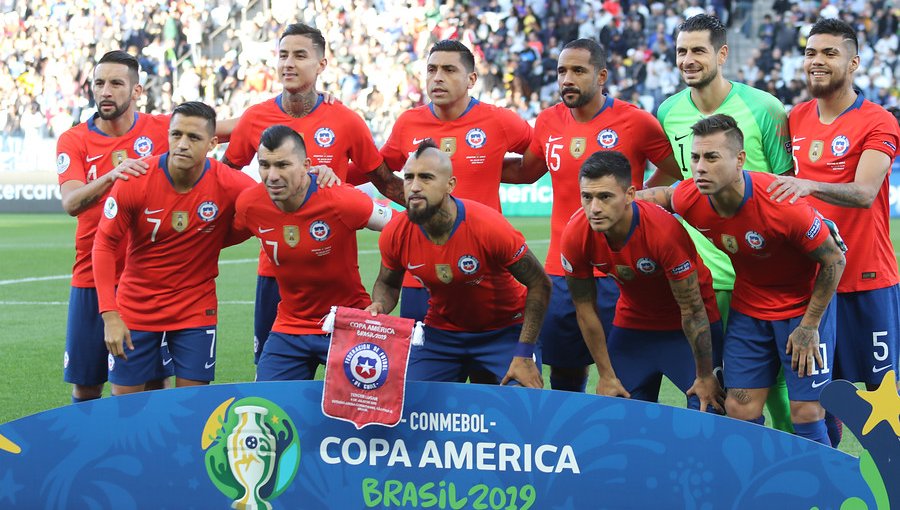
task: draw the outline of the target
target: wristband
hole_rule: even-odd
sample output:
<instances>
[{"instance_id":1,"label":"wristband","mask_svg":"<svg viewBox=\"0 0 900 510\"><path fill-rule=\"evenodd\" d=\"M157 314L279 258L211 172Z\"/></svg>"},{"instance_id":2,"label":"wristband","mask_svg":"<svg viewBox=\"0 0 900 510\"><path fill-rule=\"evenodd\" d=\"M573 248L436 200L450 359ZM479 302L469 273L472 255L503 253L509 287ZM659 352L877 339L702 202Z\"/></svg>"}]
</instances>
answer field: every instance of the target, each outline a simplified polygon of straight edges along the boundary
<instances>
[{"instance_id":1,"label":"wristband","mask_svg":"<svg viewBox=\"0 0 900 510\"><path fill-rule=\"evenodd\" d=\"M535 350L535 344L522 342L521 341L516 344L514 352L514 357L521 357L532 358Z\"/></svg>"}]
</instances>

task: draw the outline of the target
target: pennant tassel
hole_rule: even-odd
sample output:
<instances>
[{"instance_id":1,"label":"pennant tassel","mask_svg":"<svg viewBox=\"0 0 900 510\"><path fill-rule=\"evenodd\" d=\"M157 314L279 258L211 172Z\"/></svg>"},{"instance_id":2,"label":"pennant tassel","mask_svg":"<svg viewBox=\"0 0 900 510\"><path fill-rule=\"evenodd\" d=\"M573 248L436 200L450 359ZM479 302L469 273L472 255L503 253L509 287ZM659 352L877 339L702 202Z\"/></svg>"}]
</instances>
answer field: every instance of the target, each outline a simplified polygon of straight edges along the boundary
<instances>
[{"instance_id":1,"label":"pennant tassel","mask_svg":"<svg viewBox=\"0 0 900 510\"><path fill-rule=\"evenodd\" d=\"M338 306L332 306L329 314L325 317L323 327L322 325L322 330L331 334L334 330L334 328L337 311Z\"/></svg>"},{"instance_id":2,"label":"pennant tassel","mask_svg":"<svg viewBox=\"0 0 900 510\"><path fill-rule=\"evenodd\" d=\"M423 321L417 321L415 325L411 341L411 345L418 346L424 345L424 336Z\"/></svg>"}]
</instances>

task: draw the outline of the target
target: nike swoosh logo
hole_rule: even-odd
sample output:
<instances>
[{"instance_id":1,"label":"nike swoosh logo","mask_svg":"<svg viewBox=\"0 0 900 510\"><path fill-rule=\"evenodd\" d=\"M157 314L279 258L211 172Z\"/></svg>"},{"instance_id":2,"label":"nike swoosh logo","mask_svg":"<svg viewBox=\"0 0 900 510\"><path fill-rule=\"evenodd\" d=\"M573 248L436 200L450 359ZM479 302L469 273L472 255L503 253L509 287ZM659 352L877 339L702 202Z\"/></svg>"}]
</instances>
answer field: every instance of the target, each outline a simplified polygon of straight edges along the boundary
<instances>
[{"instance_id":1,"label":"nike swoosh logo","mask_svg":"<svg viewBox=\"0 0 900 510\"><path fill-rule=\"evenodd\" d=\"M591 262L592 266L597 267L601 267L606 266L609 264L607 263L595 263Z\"/></svg>"},{"instance_id":2,"label":"nike swoosh logo","mask_svg":"<svg viewBox=\"0 0 900 510\"><path fill-rule=\"evenodd\" d=\"M275 230L272 228L265 229L261 227L258 227L259 233L262 234Z\"/></svg>"},{"instance_id":3,"label":"nike swoosh logo","mask_svg":"<svg viewBox=\"0 0 900 510\"><path fill-rule=\"evenodd\" d=\"M551 136L549 137L548 138L548 143L551 143L555 141L561 140L563 138L562 136L556 137Z\"/></svg>"},{"instance_id":4,"label":"nike swoosh logo","mask_svg":"<svg viewBox=\"0 0 900 510\"><path fill-rule=\"evenodd\" d=\"M426 264L411 265L413 264L408 263L407 265L407 269L409 270L413 270L424 266Z\"/></svg>"},{"instance_id":5,"label":"nike swoosh logo","mask_svg":"<svg viewBox=\"0 0 900 510\"><path fill-rule=\"evenodd\" d=\"M171 363L173 359L174 358L169 358L168 360L164 360L163 362L163 366L165 366Z\"/></svg>"},{"instance_id":6,"label":"nike swoosh logo","mask_svg":"<svg viewBox=\"0 0 900 510\"><path fill-rule=\"evenodd\" d=\"M686 134L681 136L675 136L675 141L678 141L683 139L691 135L691 133Z\"/></svg>"},{"instance_id":7,"label":"nike swoosh logo","mask_svg":"<svg viewBox=\"0 0 900 510\"><path fill-rule=\"evenodd\" d=\"M87 157L86 160L88 162L92 162L99 159L103 157L103 154L99 155L91 157Z\"/></svg>"},{"instance_id":8,"label":"nike swoosh logo","mask_svg":"<svg viewBox=\"0 0 900 510\"><path fill-rule=\"evenodd\" d=\"M164 210L165 209L150 210L149 208L145 208L144 214L149 215L158 213Z\"/></svg>"},{"instance_id":9,"label":"nike swoosh logo","mask_svg":"<svg viewBox=\"0 0 900 510\"><path fill-rule=\"evenodd\" d=\"M814 381L813 382L811 386L813 387L811 388L817 388L829 382L828 380L824 380L820 382Z\"/></svg>"},{"instance_id":10,"label":"nike swoosh logo","mask_svg":"<svg viewBox=\"0 0 900 510\"><path fill-rule=\"evenodd\" d=\"M420 139L416 138L413 138L413 142L412 140L413 145L418 145L425 141L427 138Z\"/></svg>"},{"instance_id":11,"label":"nike swoosh logo","mask_svg":"<svg viewBox=\"0 0 900 510\"><path fill-rule=\"evenodd\" d=\"M212 367L216 364L216 361L211 362L213 363L206 362L205 364L205 368L208 369Z\"/></svg>"},{"instance_id":12,"label":"nike swoosh logo","mask_svg":"<svg viewBox=\"0 0 900 510\"><path fill-rule=\"evenodd\" d=\"M874 373L878 373L885 370L890 368L891 366L892 365L888 365L881 367L877 368L874 366L872 366L872 372Z\"/></svg>"},{"instance_id":13,"label":"nike swoosh logo","mask_svg":"<svg viewBox=\"0 0 900 510\"><path fill-rule=\"evenodd\" d=\"M700 232L707 232L711 230L712 229L704 228L698 228L696 229Z\"/></svg>"},{"instance_id":14,"label":"nike swoosh logo","mask_svg":"<svg viewBox=\"0 0 900 510\"><path fill-rule=\"evenodd\" d=\"M806 137L793 137L792 142L794 142L795 143L806 139Z\"/></svg>"}]
</instances>

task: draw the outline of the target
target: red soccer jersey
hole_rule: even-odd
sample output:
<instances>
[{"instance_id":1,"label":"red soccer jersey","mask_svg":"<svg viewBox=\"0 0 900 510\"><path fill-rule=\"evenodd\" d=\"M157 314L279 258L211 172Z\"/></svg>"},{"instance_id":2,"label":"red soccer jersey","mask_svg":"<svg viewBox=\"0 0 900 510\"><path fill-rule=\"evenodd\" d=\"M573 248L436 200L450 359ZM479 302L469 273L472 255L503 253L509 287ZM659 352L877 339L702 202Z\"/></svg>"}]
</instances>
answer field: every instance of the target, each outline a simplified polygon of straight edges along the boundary
<instances>
[{"instance_id":1,"label":"red soccer jersey","mask_svg":"<svg viewBox=\"0 0 900 510\"><path fill-rule=\"evenodd\" d=\"M390 169L401 169L410 155L424 139L431 138L449 155L457 181L453 196L479 202L500 211L499 189L504 156L509 152L523 154L531 141L532 127L512 111L472 99L468 108L459 118L452 121L442 121L435 115L432 105L425 105L406 111L398 118L386 143L380 150ZM420 284L407 274L404 279L404 286L420 288Z\"/></svg>"},{"instance_id":2,"label":"red soccer jersey","mask_svg":"<svg viewBox=\"0 0 900 510\"><path fill-rule=\"evenodd\" d=\"M271 201L263 183L244 191L238 199L234 224L237 231L247 231L258 238L267 257L274 268L282 299L278 306L276 319L271 331L289 334L324 334L321 328L322 320L335 305L362 309L372 303L361 282L359 271L356 231L365 227L373 211L373 202L369 197L351 186L338 186L331 188L318 188L313 180L302 206L296 212L283 212Z\"/></svg>"},{"instance_id":3,"label":"red soccer jersey","mask_svg":"<svg viewBox=\"0 0 900 510\"><path fill-rule=\"evenodd\" d=\"M177 193L174 189L166 165L167 154L148 160L151 166L146 175L139 179L117 181L105 203L94 246L94 275L96 279L100 311L118 310L128 328L149 331L165 331L205 326L216 324L217 304L214 279L218 274L218 257L232 226L235 202L240 192L254 184L253 178L208 158L206 169L193 189L186 193ZM127 233L131 235L125 267L117 291L112 266L114 252Z\"/></svg>"},{"instance_id":4,"label":"red soccer jersey","mask_svg":"<svg viewBox=\"0 0 900 510\"><path fill-rule=\"evenodd\" d=\"M692 179L681 182L675 189L672 200L673 210L730 257L736 274L731 306L741 313L762 320L778 320L796 317L803 314L809 301L819 265L807 255L826 241L829 233L816 210L803 198L794 204L773 202L766 190L776 175L744 171L745 189L744 200L734 217L722 218L713 208L709 198L700 194Z\"/></svg>"},{"instance_id":5,"label":"red soccer jersey","mask_svg":"<svg viewBox=\"0 0 900 510\"><path fill-rule=\"evenodd\" d=\"M604 234L592 230L585 214L576 214L568 224L562 236L562 265L568 275L578 278L593 278L595 266L615 279L621 291L613 323L619 327L643 330L678 330L682 328L681 311L672 293L669 281L679 281L697 272L701 292L710 322L718 321L720 317L713 289L710 271L704 265L686 231L674 217L657 205L636 200L632 204L633 218L630 232L624 246L617 251L610 247Z\"/></svg>"},{"instance_id":6,"label":"red soccer jersey","mask_svg":"<svg viewBox=\"0 0 900 510\"><path fill-rule=\"evenodd\" d=\"M455 199L458 209L458 216L449 239L444 245L436 245L426 237L421 227L410 222L406 214L396 215L381 234L379 241L383 266L394 271L410 271L430 292L429 307L425 320L426 324L439 329L453 331L478 332L500 329L523 321L526 288L517 281L506 268L523 257L527 248L523 235L512 227L499 212L485 205L469 200Z\"/></svg>"},{"instance_id":7,"label":"red soccer jersey","mask_svg":"<svg viewBox=\"0 0 900 510\"><path fill-rule=\"evenodd\" d=\"M367 173L375 169L384 161L375 145L368 127L359 115L340 103L329 104L324 102L320 94L317 104L309 114L299 118L292 117L283 111L281 94L274 98L250 107L240 118L232 133L225 157L230 163L243 167L250 163L257 152L261 134L268 127L278 124L287 125L299 133L304 139L308 156L313 165L328 165L342 181L347 181L348 165L350 160ZM260 253L258 274L262 276L275 277L274 269L266 256Z\"/></svg>"},{"instance_id":8,"label":"red soccer jersey","mask_svg":"<svg viewBox=\"0 0 900 510\"><path fill-rule=\"evenodd\" d=\"M124 160L130 158L134 159L154 154L158 155L168 151L168 135L169 115L151 115L136 113L133 126L125 135L117 137L107 136L95 126L96 115L87 121L68 130L59 137L57 144L57 168L59 185L74 180L86 184L110 172ZM77 216L77 224L75 244L76 252L72 281L72 287L90 288L95 286L92 265L91 252L97 227L103 208L103 198ZM119 256L117 260L118 265L117 278L125 259ZM124 242L120 254L124 256Z\"/></svg>"},{"instance_id":9,"label":"red soccer jersey","mask_svg":"<svg viewBox=\"0 0 900 510\"><path fill-rule=\"evenodd\" d=\"M794 107L789 116L790 129L793 136L793 152L798 177L826 183L849 183L854 181L860 157L865 150L875 150L885 153L893 160L899 143L897 121L889 112L859 95L858 100L829 126L819 121L817 100L812 100ZM836 222L848 247L845 270L837 292L857 292L888 287L898 283L898 269L890 234L889 180L886 176L871 207L867 209L837 206L809 196L810 203L826 217Z\"/></svg>"},{"instance_id":10,"label":"red soccer jersey","mask_svg":"<svg viewBox=\"0 0 900 510\"><path fill-rule=\"evenodd\" d=\"M650 114L629 103L607 97L603 107L591 121L582 123L576 121L567 107L562 102L545 110L538 116L529 150L535 155L544 159L551 175L553 192L553 204L551 216L551 237L545 267L547 274L561 276L565 274L560 263L560 241L563 230L575 211L580 208L580 192L578 180L578 173L583 162L594 152L601 150L614 150L623 153L631 164L634 187L641 189L647 160L657 164L672 154L672 149L658 121Z\"/></svg>"}]
</instances>

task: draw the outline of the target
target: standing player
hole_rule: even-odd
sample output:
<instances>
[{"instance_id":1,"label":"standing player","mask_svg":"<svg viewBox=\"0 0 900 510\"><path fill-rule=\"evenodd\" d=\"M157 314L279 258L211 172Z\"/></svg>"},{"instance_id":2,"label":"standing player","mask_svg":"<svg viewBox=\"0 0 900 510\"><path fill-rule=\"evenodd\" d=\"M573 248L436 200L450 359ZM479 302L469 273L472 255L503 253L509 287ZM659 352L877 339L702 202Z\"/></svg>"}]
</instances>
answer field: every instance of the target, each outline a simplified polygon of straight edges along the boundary
<instances>
[{"instance_id":1,"label":"standing player","mask_svg":"<svg viewBox=\"0 0 900 510\"><path fill-rule=\"evenodd\" d=\"M552 178L553 194L550 243L545 268L553 283L551 300L541 337L543 360L551 366L551 388L584 392L589 368L593 361L576 325L575 311L567 289L560 260L560 240L564 227L580 205L577 175L582 162L597 150L616 150L626 155L633 173L632 184L637 188L642 188L644 170L649 159L667 174L678 175L678 170L670 146L659 124L652 115L632 105L601 94L607 78L606 50L594 40L579 39L566 44L558 59L558 84L562 102L542 112L537 118L532 142L521 161L520 167L510 166L504 170L504 182L533 182L549 170ZM598 303L605 332L609 332L618 294L615 283L608 277L597 278Z\"/></svg>"},{"instance_id":2,"label":"standing player","mask_svg":"<svg viewBox=\"0 0 900 510\"><path fill-rule=\"evenodd\" d=\"M888 111L867 100L853 88L853 74L859 66L858 45L854 29L842 21L822 18L812 27L805 51L804 67L812 100L794 107L790 116L794 158L797 163L797 178L781 178L770 186L773 197L780 201L809 195L814 207L838 224L849 247L846 272L838 287L837 310L838 343L835 355L835 376L855 382L864 382L871 390L880 383L886 371L893 370L899 375L898 356L900 349L900 298L896 258L890 236L889 215L889 181L887 177L899 143L897 121Z\"/></svg>"},{"instance_id":3,"label":"standing player","mask_svg":"<svg viewBox=\"0 0 900 510\"><path fill-rule=\"evenodd\" d=\"M147 160L148 172L143 178L117 182L105 203L93 249L94 267L100 310L105 326L105 340L109 353L109 379L116 395L142 391L161 361L160 345L165 342L172 356L177 386L207 384L214 379L217 305L215 290L219 252L226 245L241 241L247 237L230 236L235 201L242 190L254 184L251 178L205 157L216 146L214 110L203 103L187 101L174 109L169 126L169 153ZM129 235L125 268L116 288L115 267L116 253Z\"/></svg>"},{"instance_id":4,"label":"standing player","mask_svg":"<svg viewBox=\"0 0 900 510\"><path fill-rule=\"evenodd\" d=\"M685 20L680 26L676 41L676 63L687 88L669 98L660 105L657 116L674 150L683 178L690 178L690 153L693 138L691 126L699 120L713 114L726 114L735 119L743 134L746 157L745 169L777 174L789 173L794 165L791 158L787 119L783 105L771 94L738 82L727 80L721 72L728 56L725 26L714 16L700 14ZM687 230L704 262L711 271L720 312L727 327L728 312L734 283L734 271L727 255L719 250L700 233L686 224ZM767 402L775 428L791 433L790 415L784 377L780 373ZM716 369L721 369L722 345L714 345Z\"/></svg>"},{"instance_id":5,"label":"standing player","mask_svg":"<svg viewBox=\"0 0 900 510\"><path fill-rule=\"evenodd\" d=\"M698 121L693 127L692 178L674 188L658 188L637 193L671 209L729 254L736 273L735 285L725 342L724 360L727 392L726 409L729 416L763 424L762 409L780 366L784 371L788 389L793 427L797 435L830 445L824 421L825 412L818 401L821 388L831 380L831 365L835 336L832 297L843 272L845 259L818 213L804 200L791 204L778 204L767 195L766 189L776 178L770 174L742 171L745 156L741 131L732 117L718 114Z\"/></svg>"},{"instance_id":6,"label":"standing player","mask_svg":"<svg viewBox=\"0 0 900 510\"><path fill-rule=\"evenodd\" d=\"M419 145L403 170L407 212L397 217L386 227L379 240L383 263L372 293L372 304L366 309L374 314L390 312L397 305L404 273L409 270L430 292L430 306L425 319L425 344L411 350L408 375L411 380L463 382L473 370L492 373L491 382L503 384L512 380L529 387L543 387L542 377L533 357L536 342L550 293L550 282L522 236L495 210L480 203L452 197L456 182L449 157L430 140Z\"/></svg>"},{"instance_id":7,"label":"standing player","mask_svg":"<svg viewBox=\"0 0 900 510\"><path fill-rule=\"evenodd\" d=\"M429 138L438 142L439 148L449 156L457 182L454 197L480 202L500 212L499 188L505 153L523 154L531 141L532 130L528 123L509 110L478 101L469 95L469 90L476 84L475 62L473 53L459 41L443 40L435 44L429 51L426 73L427 91L431 103L405 112L398 118L386 143L381 149L385 162L391 170L401 170L410 155L424 139ZM428 292L408 274L404 280L400 303L400 316L423 321L427 310Z\"/></svg>"},{"instance_id":8,"label":"standing player","mask_svg":"<svg viewBox=\"0 0 900 510\"><path fill-rule=\"evenodd\" d=\"M703 264L687 234L674 217L656 205L634 200L635 189L631 181L632 172L627 158L617 151L599 151L590 156L582 166L579 175L583 213L573 216L562 235L561 260L576 311L579 327L598 368L597 394L626 397L657 402L662 374L666 376L688 396L688 407L705 411L709 405L721 412L725 395L713 373L711 337L722 337L722 328L708 270ZM596 288L593 275L594 267L602 267L616 280L621 291L609 337L605 336L596 308Z\"/></svg>"},{"instance_id":9,"label":"standing player","mask_svg":"<svg viewBox=\"0 0 900 510\"><path fill-rule=\"evenodd\" d=\"M380 231L390 219L392 209L375 204L366 194L350 186L319 188L308 173L309 163L304 142L300 135L287 126L277 125L264 130L260 140L258 158L262 183L243 192L237 201L234 225L236 231L254 235L259 238L267 257L272 264L283 299L278 305L277 317L259 360L256 381L312 379L319 364L325 364L330 338L321 328L322 319L333 305L360 308L368 306L371 301L360 280L356 231L365 227Z\"/></svg>"},{"instance_id":10,"label":"standing player","mask_svg":"<svg viewBox=\"0 0 900 510\"><path fill-rule=\"evenodd\" d=\"M288 25L280 37L278 48L277 73L284 90L279 96L251 107L243 114L234 129L223 162L237 169L247 166L256 154L261 134L267 127L277 124L287 125L297 131L308 143L308 156L314 165L327 165L341 180L346 180L349 160L365 171L381 192L398 203L402 202L402 182L387 169L365 123L358 115L339 103L329 105L316 90L316 81L328 62L325 56L325 39L319 30L301 23ZM257 363L274 321L280 296L272 265L262 252L259 259L254 328L254 358Z\"/></svg>"}]
</instances>

